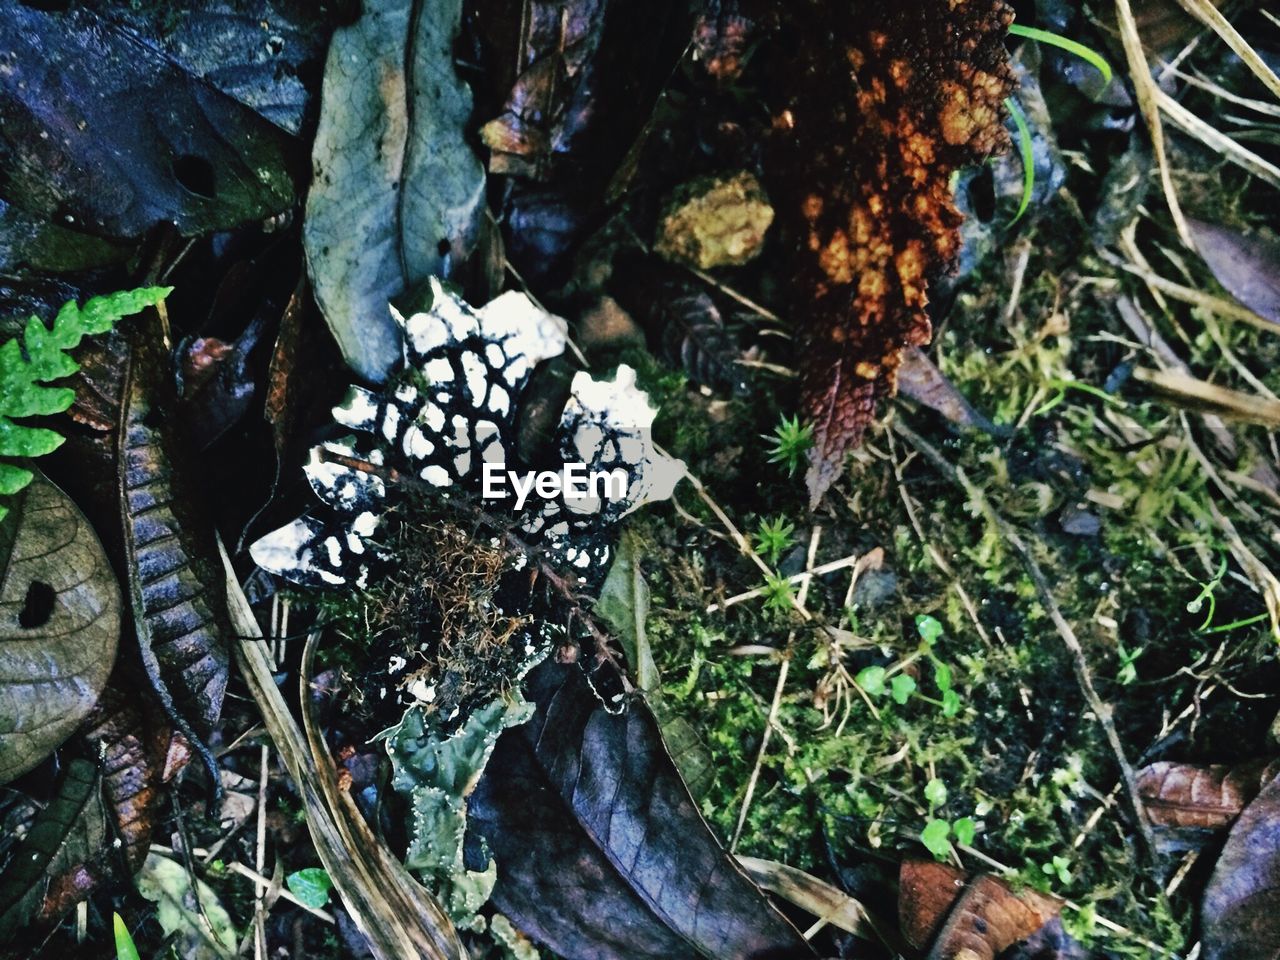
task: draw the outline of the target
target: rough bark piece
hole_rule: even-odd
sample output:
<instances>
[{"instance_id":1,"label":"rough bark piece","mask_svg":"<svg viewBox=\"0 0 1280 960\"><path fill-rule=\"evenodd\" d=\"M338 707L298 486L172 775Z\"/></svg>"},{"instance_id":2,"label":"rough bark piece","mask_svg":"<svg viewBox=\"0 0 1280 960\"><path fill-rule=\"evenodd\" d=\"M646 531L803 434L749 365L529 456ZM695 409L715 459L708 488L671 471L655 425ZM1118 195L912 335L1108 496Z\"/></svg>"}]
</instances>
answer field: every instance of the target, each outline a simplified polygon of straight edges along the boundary
<instances>
[{"instance_id":1,"label":"rough bark piece","mask_svg":"<svg viewBox=\"0 0 1280 960\"><path fill-rule=\"evenodd\" d=\"M774 141L768 165L769 189L787 235L792 258L793 315L801 326L802 410L815 427L807 483L814 505L839 474L845 453L859 442L880 397L893 393L904 347L928 343L932 331L925 311L929 278L953 266L960 244L958 212L949 186L952 172L1007 146L1002 103L1015 84L1003 42L1013 11L999 0L903 0L897 3L835 7L813 0L803 0L783 8L778 44L786 67L773 104Z\"/></svg>"}]
</instances>

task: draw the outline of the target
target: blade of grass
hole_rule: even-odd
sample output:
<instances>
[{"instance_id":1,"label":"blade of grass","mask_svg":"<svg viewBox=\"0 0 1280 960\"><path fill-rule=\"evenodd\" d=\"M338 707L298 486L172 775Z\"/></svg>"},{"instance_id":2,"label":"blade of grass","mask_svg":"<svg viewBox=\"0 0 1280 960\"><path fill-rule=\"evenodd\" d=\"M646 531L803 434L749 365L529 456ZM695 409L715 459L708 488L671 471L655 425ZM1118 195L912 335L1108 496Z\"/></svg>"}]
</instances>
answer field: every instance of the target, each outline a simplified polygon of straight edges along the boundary
<instances>
[{"instance_id":1,"label":"blade of grass","mask_svg":"<svg viewBox=\"0 0 1280 960\"><path fill-rule=\"evenodd\" d=\"M138 950L124 921L118 913L113 912L113 924L114 938L117 956L117 960L140 960Z\"/></svg>"},{"instance_id":2,"label":"blade of grass","mask_svg":"<svg viewBox=\"0 0 1280 960\"><path fill-rule=\"evenodd\" d=\"M1081 58L1099 70L1105 82L1109 84L1113 76L1110 64L1100 53L1085 45L1055 33L1015 23L1009 27L1009 34L1055 46Z\"/></svg>"},{"instance_id":3,"label":"blade of grass","mask_svg":"<svg viewBox=\"0 0 1280 960\"><path fill-rule=\"evenodd\" d=\"M1018 132L1020 157L1023 171L1023 183L1021 200L1017 212L1010 221L1010 225L1017 222L1023 215L1029 206L1035 182L1034 157L1033 143L1031 133L1022 110L1014 98L1006 98L1005 103L1013 119Z\"/></svg>"}]
</instances>

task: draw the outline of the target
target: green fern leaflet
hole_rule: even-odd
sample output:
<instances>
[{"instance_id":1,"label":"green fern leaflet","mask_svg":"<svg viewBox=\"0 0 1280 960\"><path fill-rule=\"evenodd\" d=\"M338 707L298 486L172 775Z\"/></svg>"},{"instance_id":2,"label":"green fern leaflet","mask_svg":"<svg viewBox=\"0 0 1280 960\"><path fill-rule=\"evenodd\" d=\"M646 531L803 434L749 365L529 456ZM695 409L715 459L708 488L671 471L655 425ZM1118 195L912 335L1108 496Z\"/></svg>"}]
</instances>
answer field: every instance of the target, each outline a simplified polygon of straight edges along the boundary
<instances>
[{"instance_id":1,"label":"green fern leaflet","mask_svg":"<svg viewBox=\"0 0 1280 960\"><path fill-rule=\"evenodd\" d=\"M119 319L160 303L173 288L149 287L94 298L81 307L71 300L60 309L51 328L35 316L30 318L23 334L0 345L0 457L39 457L60 447L64 439L53 430L14 423L14 418L51 415L67 411L76 397L72 388L43 385L77 373L78 365L68 353L79 345L83 337L108 332ZM28 469L0 461L0 495L11 495L23 489L34 476ZM0 504L0 520L8 513L7 508Z\"/></svg>"}]
</instances>

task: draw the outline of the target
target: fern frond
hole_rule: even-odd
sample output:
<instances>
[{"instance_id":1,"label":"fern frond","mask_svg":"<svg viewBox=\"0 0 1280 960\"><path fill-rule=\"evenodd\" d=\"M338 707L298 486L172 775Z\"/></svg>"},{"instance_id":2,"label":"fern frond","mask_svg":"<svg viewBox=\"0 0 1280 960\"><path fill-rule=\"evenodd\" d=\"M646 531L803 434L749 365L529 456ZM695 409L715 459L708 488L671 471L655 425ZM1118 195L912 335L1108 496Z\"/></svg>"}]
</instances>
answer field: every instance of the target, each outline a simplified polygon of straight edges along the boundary
<instances>
[{"instance_id":1,"label":"fern frond","mask_svg":"<svg viewBox=\"0 0 1280 960\"><path fill-rule=\"evenodd\" d=\"M146 287L93 298L81 307L71 300L60 309L50 327L34 316L29 319L23 334L0 345L0 457L38 457L54 451L64 440L56 431L14 423L14 418L49 415L67 411L76 397L72 388L44 386L49 382L75 374L79 366L67 352L77 347L85 336L105 333L120 319L163 301L172 287ZM31 472L19 466L0 462L0 495L10 495L23 489L32 478ZM0 504L0 520L8 510Z\"/></svg>"}]
</instances>

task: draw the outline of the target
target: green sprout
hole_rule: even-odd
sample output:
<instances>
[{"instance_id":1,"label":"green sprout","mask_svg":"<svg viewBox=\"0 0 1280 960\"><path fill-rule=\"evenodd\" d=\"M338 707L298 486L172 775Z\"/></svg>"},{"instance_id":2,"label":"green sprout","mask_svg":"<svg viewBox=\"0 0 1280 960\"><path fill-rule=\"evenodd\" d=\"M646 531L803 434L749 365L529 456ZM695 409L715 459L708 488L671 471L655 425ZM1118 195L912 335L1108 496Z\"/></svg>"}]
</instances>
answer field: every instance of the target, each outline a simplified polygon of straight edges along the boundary
<instances>
[{"instance_id":1,"label":"green sprout","mask_svg":"<svg viewBox=\"0 0 1280 960\"><path fill-rule=\"evenodd\" d=\"M139 952L124 921L119 914L113 912L113 930L117 956L117 960L140 960Z\"/></svg>"},{"instance_id":2,"label":"green sprout","mask_svg":"<svg viewBox=\"0 0 1280 960\"><path fill-rule=\"evenodd\" d=\"M1017 212L1010 221L1011 226L1023 216L1029 205L1035 184L1034 157L1032 136L1024 114L1017 102L1012 98L1007 98L1004 102L1017 128L1019 143L1019 152L1023 170L1022 194ZM1098 69L1106 85L1112 81L1112 71L1108 62L1100 53L1081 43L1051 32L1014 23L1009 28L1009 34L1055 46L1079 57Z\"/></svg>"},{"instance_id":3,"label":"green sprout","mask_svg":"<svg viewBox=\"0 0 1280 960\"><path fill-rule=\"evenodd\" d=\"M1070 861L1068 857L1054 855L1050 861L1041 864L1041 870L1046 876L1054 877L1064 885L1071 882L1071 873L1069 869Z\"/></svg>"},{"instance_id":4,"label":"green sprout","mask_svg":"<svg viewBox=\"0 0 1280 960\"><path fill-rule=\"evenodd\" d=\"M770 566L776 566L779 558L793 543L794 524L787 522L782 516L772 521L761 519L754 535L756 552L766 559Z\"/></svg>"},{"instance_id":5,"label":"green sprout","mask_svg":"<svg viewBox=\"0 0 1280 960\"><path fill-rule=\"evenodd\" d=\"M1142 656L1145 651L1145 647L1140 647L1134 650L1127 650L1122 643L1118 643L1117 650L1120 661L1120 667L1117 674L1117 682L1122 685L1130 685L1137 680L1136 660Z\"/></svg>"},{"instance_id":6,"label":"green sprout","mask_svg":"<svg viewBox=\"0 0 1280 960\"><path fill-rule=\"evenodd\" d=\"M1107 60L1097 51L1079 42L1045 30L1013 23L1008 32L1012 35L1034 40L1054 46L1067 51L1084 60L1099 70L1105 83L1110 83L1112 79L1112 70Z\"/></svg>"},{"instance_id":7,"label":"green sprout","mask_svg":"<svg viewBox=\"0 0 1280 960\"><path fill-rule=\"evenodd\" d=\"M772 446L768 462L786 465L789 476L794 475L804 456L813 444L813 424L801 424L798 415L793 416L790 420L784 415L774 430L773 436L763 434L761 438L772 442Z\"/></svg>"},{"instance_id":8,"label":"green sprout","mask_svg":"<svg viewBox=\"0 0 1280 960\"><path fill-rule=\"evenodd\" d=\"M781 611L786 611L790 609L794 599L790 581L785 577L771 574L766 576L764 605L766 609Z\"/></svg>"},{"instance_id":9,"label":"green sprout","mask_svg":"<svg viewBox=\"0 0 1280 960\"><path fill-rule=\"evenodd\" d=\"M1199 613L1207 600L1208 608L1205 619L1198 629L1204 632L1213 620L1216 612L1216 591L1227 571L1228 562L1224 555L1217 571L1212 578L1205 582L1200 584L1201 590L1193 599L1186 604L1187 612L1193 614Z\"/></svg>"}]
</instances>

